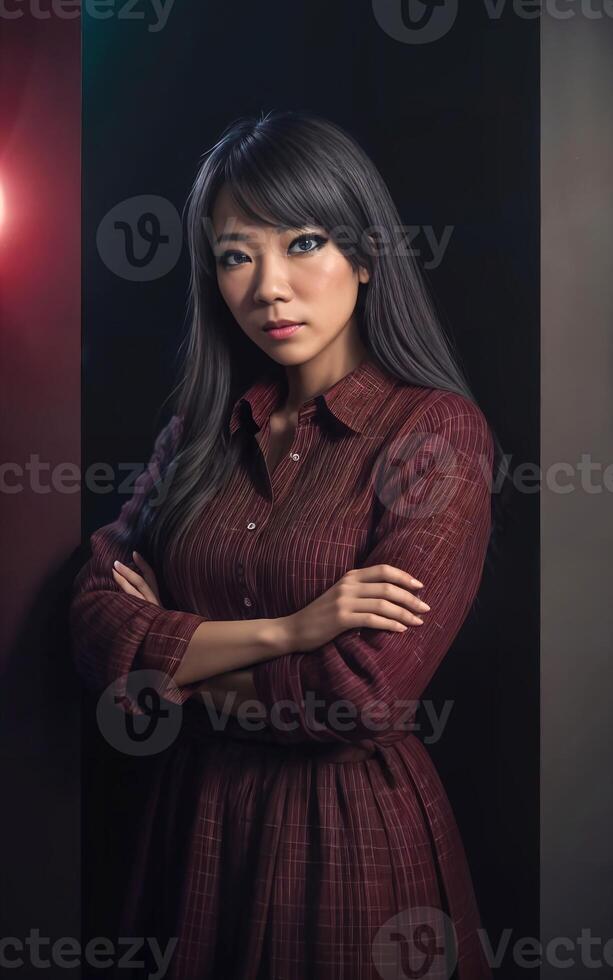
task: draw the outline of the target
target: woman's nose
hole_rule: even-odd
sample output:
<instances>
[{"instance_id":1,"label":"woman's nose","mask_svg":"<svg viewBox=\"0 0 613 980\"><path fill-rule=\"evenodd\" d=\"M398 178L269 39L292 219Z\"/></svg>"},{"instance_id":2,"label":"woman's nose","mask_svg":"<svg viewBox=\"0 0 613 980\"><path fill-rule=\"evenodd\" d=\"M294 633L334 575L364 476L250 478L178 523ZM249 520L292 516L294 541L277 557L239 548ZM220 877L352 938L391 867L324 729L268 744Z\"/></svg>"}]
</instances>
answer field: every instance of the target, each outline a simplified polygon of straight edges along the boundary
<instances>
[{"instance_id":1,"label":"woman's nose","mask_svg":"<svg viewBox=\"0 0 613 980\"><path fill-rule=\"evenodd\" d=\"M253 296L256 302L269 304L277 300L286 300L291 298L292 292L287 276L287 271L283 261L271 256L262 256L259 262L256 266L254 292Z\"/></svg>"}]
</instances>

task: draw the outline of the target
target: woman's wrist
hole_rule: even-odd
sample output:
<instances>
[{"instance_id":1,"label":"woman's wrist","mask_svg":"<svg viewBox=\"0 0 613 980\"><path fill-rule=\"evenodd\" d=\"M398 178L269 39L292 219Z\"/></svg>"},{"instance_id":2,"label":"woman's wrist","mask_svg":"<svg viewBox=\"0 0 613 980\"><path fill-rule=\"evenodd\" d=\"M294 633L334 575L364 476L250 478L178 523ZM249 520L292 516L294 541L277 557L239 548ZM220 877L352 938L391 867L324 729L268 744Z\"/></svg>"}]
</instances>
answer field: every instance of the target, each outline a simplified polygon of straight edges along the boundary
<instances>
[{"instance_id":1,"label":"woman's wrist","mask_svg":"<svg viewBox=\"0 0 613 980\"><path fill-rule=\"evenodd\" d=\"M266 655L261 659L270 659L271 656L282 656L295 650L295 639L294 618L292 614L284 617L279 617L266 620L263 628L264 638L263 646L270 651L266 657Z\"/></svg>"}]
</instances>

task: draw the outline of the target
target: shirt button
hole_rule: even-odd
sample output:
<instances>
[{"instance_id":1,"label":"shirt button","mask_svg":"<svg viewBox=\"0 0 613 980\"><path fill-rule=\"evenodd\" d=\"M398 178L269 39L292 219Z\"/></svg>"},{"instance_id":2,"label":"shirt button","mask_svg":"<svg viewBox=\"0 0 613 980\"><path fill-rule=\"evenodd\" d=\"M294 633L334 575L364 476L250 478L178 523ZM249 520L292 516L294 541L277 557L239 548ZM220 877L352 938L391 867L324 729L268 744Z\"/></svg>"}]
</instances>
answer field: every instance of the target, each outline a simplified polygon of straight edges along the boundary
<instances>
[{"instance_id":1,"label":"shirt button","mask_svg":"<svg viewBox=\"0 0 613 980\"><path fill-rule=\"evenodd\" d=\"M250 607L252 606L252 600L248 597L244 597L243 602L245 606Z\"/></svg>"},{"instance_id":2,"label":"shirt button","mask_svg":"<svg viewBox=\"0 0 613 980\"><path fill-rule=\"evenodd\" d=\"M291 458L295 461L298 461L299 459L300 458L298 453L292 453L290 454Z\"/></svg>"},{"instance_id":3,"label":"shirt button","mask_svg":"<svg viewBox=\"0 0 613 980\"><path fill-rule=\"evenodd\" d=\"M251 530L255 529L256 525L254 522L249 522L247 525L247 529Z\"/></svg>"}]
</instances>

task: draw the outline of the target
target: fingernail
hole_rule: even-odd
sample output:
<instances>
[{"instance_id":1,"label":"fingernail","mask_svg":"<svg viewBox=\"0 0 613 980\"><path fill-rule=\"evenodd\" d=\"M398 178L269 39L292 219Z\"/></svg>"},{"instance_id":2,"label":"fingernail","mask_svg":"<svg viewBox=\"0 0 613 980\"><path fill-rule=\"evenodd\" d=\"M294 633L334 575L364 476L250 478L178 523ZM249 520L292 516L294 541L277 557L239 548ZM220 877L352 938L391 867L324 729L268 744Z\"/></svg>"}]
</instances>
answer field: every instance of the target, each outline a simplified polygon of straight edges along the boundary
<instances>
[{"instance_id":1,"label":"fingernail","mask_svg":"<svg viewBox=\"0 0 613 980\"><path fill-rule=\"evenodd\" d=\"M140 557L138 552L136 551L132 551L133 557L137 558Z\"/></svg>"},{"instance_id":2,"label":"fingernail","mask_svg":"<svg viewBox=\"0 0 613 980\"><path fill-rule=\"evenodd\" d=\"M417 587L423 587L423 583L415 579L414 582Z\"/></svg>"},{"instance_id":3,"label":"fingernail","mask_svg":"<svg viewBox=\"0 0 613 980\"><path fill-rule=\"evenodd\" d=\"M120 561L116 560L115 560L113 564L114 564L114 567L122 567L122 563Z\"/></svg>"}]
</instances>

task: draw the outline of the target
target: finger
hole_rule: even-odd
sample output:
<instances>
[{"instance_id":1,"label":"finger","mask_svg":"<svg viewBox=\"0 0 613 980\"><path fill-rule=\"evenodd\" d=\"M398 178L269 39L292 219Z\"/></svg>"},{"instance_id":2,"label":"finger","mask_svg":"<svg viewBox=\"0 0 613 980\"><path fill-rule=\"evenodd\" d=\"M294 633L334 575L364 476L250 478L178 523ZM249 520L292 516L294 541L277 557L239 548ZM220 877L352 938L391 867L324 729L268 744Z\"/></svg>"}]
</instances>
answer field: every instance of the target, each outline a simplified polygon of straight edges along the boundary
<instances>
[{"instance_id":1,"label":"finger","mask_svg":"<svg viewBox=\"0 0 613 980\"><path fill-rule=\"evenodd\" d=\"M430 606L421 599L408 590L389 583L373 582L371 583L360 583L359 589L361 594L357 598L381 598L402 605L411 610L419 614L426 613L430 610Z\"/></svg>"},{"instance_id":2,"label":"finger","mask_svg":"<svg viewBox=\"0 0 613 980\"><path fill-rule=\"evenodd\" d=\"M384 629L389 631L402 632L407 630L409 626L373 613L360 613L356 615L356 624L357 628L361 628Z\"/></svg>"},{"instance_id":3,"label":"finger","mask_svg":"<svg viewBox=\"0 0 613 980\"><path fill-rule=\"evenodd\" d=\"M149 601L158 601L156 597L143 576L129 568L121 562L118 561L114 563L116 567L115 570L119 571L121 575L138 590L139 594Z\"/></svg>"},{"instance_id":4,"label":"finger","mask_svg":"<svg viewBox=\"0 0 613 980\"><path fill-rule=\"evenodd\" d=\"M153 576L155 580L155 575L152 568L140 553L133 551L132 554L134 561L140 568L144 577L148 580Z\"/></svg>"},{"instance_id":5,"label":"finger","mask_svg":"<svg viewBox=\"0 0 613 980\"><path fill-rule=\"evenodd\" d=\"M396 604L385 599L360 599L356 598L354 601L354 609L360 613L365 612L372 613L393 620L397 621L405 625L423 625L423 619L404 607Z\"/></svg>"},{"instance_id":6,"label":"finger","mask_svg":"<svg viewBox=\"0 0 613 980\"><path fill-rule=\"evenodd\" d=\"M115 580L122 589L125 592L144 600L144 596L128 582L126 578L113 568L112 571Z\"/></svg>"},{"instance_id":7,"label":"finger","mask_svg":"<svg viewBox=\"0 0 613 980\"><path fill-rule=\"evenodd\" d=\"M361 581L387 581L401 586L405 588L423 588L423 583L407 572L395 566L384 564L380 564L357 569Z\"/></svg>"},{"instance_id":8,"label":"finger","mask_svg":"<svg viewBox=\"0 0 613 980\"><path fill-rule=\"evenodd\" d=\"M152 567L147 562L140 553L133 551L132 553L135 562L139 567L142 570L143 576L154 594L159 598L159 593L155 573Z\"/></svg>"},{"instance_id":9,"label":"finger","mask_svg":"<svg viewBox=\"0 0 613 980\"><path fill-rule=\"evenodd\" d=\"M140 553L135 550L131 552L134 559L139 565L141 567L146 570L152 571L152 567Z\"/></svg>"}]
</instances>

